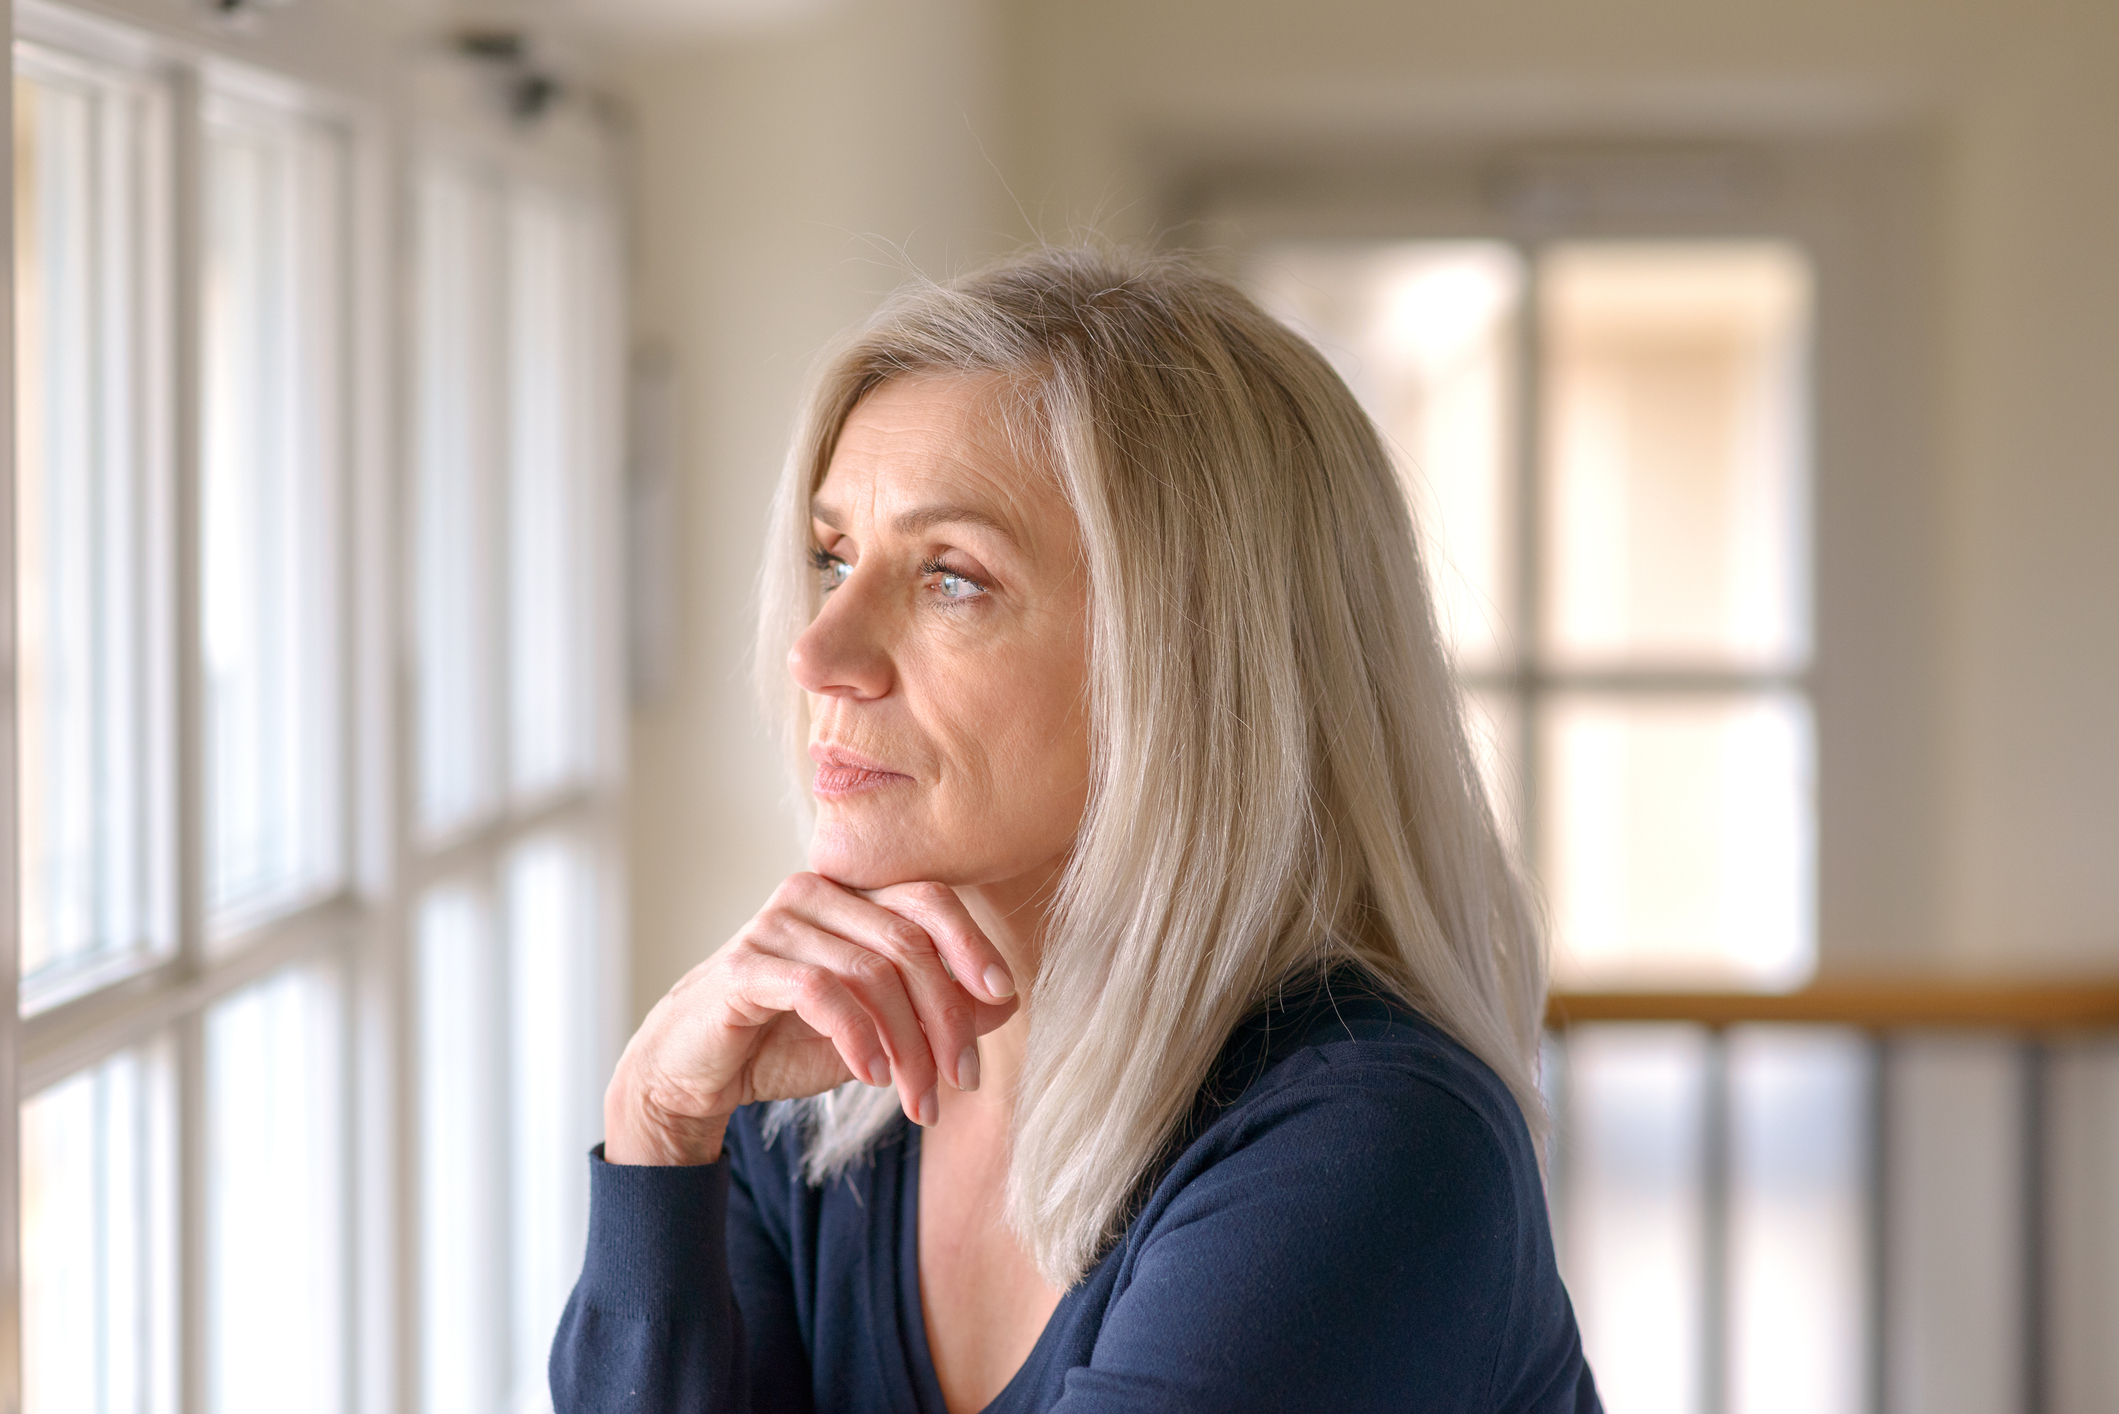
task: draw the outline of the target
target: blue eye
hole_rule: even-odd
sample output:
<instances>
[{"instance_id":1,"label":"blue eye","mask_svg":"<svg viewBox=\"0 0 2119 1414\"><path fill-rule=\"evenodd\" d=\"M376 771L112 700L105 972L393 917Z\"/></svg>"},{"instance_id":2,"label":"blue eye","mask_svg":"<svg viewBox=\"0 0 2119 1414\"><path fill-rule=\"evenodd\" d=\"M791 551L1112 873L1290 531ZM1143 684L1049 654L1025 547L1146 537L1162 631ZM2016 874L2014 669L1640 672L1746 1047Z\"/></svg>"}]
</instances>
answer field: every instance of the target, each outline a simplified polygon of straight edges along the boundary
<instances>
[{"instance_id":1,"label":"blue eye","mask_svg":"<svg viewBox=\"0 0 2119 1414\"><path fill-rule=\"evenodd\" d=\"M982 596L988 592L986 586L964 574L948 569L937 560L929 559L920 566L921 573L934 579L933 590L942 599L952 602L963 602Z\"/></svg>"},{"instance_id":2,"label":"blue eye","mask_svg":"<svg viewBox=\"0 0 2119 1414\"><path fill-rule=\"evenodd\" d=\"M810 562L820 575L822 590L827 593L843 584L850 575L852 567L844 560L821 549L812 548L809 553Z\"/></svg>"}]
</instances>

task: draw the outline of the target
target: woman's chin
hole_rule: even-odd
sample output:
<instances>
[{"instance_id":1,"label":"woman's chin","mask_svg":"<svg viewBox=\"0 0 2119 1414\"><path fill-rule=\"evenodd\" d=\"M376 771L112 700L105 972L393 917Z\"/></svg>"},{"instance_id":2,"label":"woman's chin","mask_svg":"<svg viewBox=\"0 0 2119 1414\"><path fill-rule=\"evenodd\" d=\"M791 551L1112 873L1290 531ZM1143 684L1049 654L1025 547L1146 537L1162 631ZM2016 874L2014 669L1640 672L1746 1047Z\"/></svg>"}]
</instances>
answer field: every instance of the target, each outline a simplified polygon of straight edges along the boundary
<instances>
[{"instance_id":1,"label":"woman's chin","mask_svg":"<svg viewBox=\"0 0 2119 1414\"><path fill-rule=\"evenodd\" d=\"M878 889L897 884L934 879L933 860L886 842L855 832L832 827L821 820L813 834L808 851L809 869L852 889Z\"/></svg>"}]
</instances>

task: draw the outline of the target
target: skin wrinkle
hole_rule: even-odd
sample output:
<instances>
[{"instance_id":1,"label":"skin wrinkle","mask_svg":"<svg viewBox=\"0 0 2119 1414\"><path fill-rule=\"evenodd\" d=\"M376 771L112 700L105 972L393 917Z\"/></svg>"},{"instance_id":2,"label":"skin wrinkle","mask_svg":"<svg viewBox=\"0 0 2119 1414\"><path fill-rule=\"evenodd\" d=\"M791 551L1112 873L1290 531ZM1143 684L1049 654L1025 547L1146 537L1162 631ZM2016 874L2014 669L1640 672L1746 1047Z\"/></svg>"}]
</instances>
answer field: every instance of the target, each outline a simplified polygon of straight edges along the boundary
<instances>
[{"instance_id":1,"label":"skin wrinkle","mask_svg":"<svg viewBox=\"0 0 2119 1414\"><path fill-rule=\"evenodd\" d=\"M810 854L813 869L858 889L923 879L951 886L1021 980L1036 975L1043 923L1087 808L1090 772L1087 566L1076 519L1057 478L1043 459L1023 456L1008 414L1011 386L998 376L908 375L875 388L851 412L812 505L815 546L851 566L788 652L790 667L809 696L812 744L852 747L913 778L840 798L819 794ZM921 1137L919 1257L924 1318L938 1376L950 1408L981 1408L1020 1364L1058 1299L1002 1217L1007 1140L1030 1015L1028 1005L980 1043L982 1077L977 1092L939 1091L936 1122ZM983 583L986 591L952 605L933 594L934 563Z\"/></svg>"},{"instance_id":2,"label":"skin wrinkle","mask_svg":"<svg viewBox=\"0 0 2119 1414\"><path fill-rule=\"evenodd\" d=\"M1006 401L1006 379L928 375L898 379L869 394L849 418L816 498L819 545L855 566L796 644L789 660L811 695L811 742L844 745L913 775L925 788L916 799L892 789L819 805L812 866L859 888L911 877L970 887L1032 870L1057 871L1087 798L1086 569L1070 509L1050 472L1024 463L992 414ZM937 553L991 586L989 595L948 607L920 601L898 562ZM1024 813L1056 799L1063 818L1039 828ZM973 391L976 398L936 399L943 385ZM848 525L866 529L872 548L843 533ZM1012 897L1003 914L1018 913L1025 899Z\"/></svg>"}]
</instances>

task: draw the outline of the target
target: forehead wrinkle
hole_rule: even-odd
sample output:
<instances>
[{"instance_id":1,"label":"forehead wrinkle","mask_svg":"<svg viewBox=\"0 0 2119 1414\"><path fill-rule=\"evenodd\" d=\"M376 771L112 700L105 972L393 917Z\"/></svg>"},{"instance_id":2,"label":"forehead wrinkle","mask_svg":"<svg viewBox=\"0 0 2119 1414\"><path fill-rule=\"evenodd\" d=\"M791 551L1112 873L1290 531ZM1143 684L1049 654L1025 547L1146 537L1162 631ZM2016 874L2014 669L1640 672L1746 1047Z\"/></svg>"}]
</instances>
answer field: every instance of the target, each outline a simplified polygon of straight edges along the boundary
<instances>
[{"instance_id":1,"label":"forehead wrinkle","mask_svg":"<svg viewBox=\"0 0 2119 1414\"><path fill-rule=\"evenodd\" d=\"M888 528L897 535L912 536L940 525L962 525L986 528L1017 546L1026 542L1019 523L1025 510L1019 488L1008 484L1016 478L1007 472L976 467L946 451L930 466L906 469L914 494L927 489L946 499L917 502L888 516ZM846 513L820 496L811 497L810 516L819 523L843 534L847 529ZM882 518L878 502L890 500L885 481L897 479L872 468L866 486L870 522ZM993 509L960 498L964 491L988 492L999 505ZM935 480L954 481L959 485L922 486Z\"/></svg>"},{"instance_id":2,"label":"forehead wrinkle","mask_svg":"<svg viewBox=\"0 0 2119 1414\"><path fill-rule=\"evenodd\" d=\"M933 505L900 512L892 521L892 528L897 534L910 536L939 525L958 524L980 526L992 530L1012 542L1019 542L1019 537L1014 528L1000 517L972 506L960 505Z\"/></svg>"},{"instance_id":3,"label":"forehead wrinkle","mask_svg":"<svg viewBox=\"0 0 2119 1414\"><path fill-rule=\"evenodd\" d=\"M1045 468L1016 435L1006 402L981 380L951 379L928 384L954 382L972 396L906 400L889 394L911 392L926 378L884 385L848 416L850 435L842 438L823 479L857 479L856 496L865 491L867 522L877 526L888 513L890 531L907 537L946 523L987 528L1018 549L1030 549L1037 517L1030 513L1042 490L1051 489L1070 515L1072 509L1058 485L1043 486ZM821 484L809 507L813 519L836 532L847 533L849 508L825 501ZM892 500L909 503L892 515L885 509Z\"/></svg>"}]
</instances>

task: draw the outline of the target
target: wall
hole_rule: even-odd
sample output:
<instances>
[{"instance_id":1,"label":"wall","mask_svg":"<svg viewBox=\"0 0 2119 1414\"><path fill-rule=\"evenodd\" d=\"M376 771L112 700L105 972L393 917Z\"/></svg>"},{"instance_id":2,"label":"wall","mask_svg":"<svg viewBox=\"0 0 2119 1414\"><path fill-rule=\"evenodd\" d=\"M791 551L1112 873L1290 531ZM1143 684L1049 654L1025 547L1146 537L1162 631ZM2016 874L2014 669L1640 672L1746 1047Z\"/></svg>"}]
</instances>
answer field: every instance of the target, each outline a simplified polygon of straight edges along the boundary
<instances>
[{"instance_id":1,"label":"wall","mask_svg":"<svg viewBox=\"0 0 2119 1414\"><path fill-rule=\"evenodd\" d=\"M945 275L1002 243L995 219L1005 195L979 151L991 105L982 8L972 0L881 0L807 22L629 58L612 75L635 126L635 330L643 345L665 348L676 366L680 458L678 607L670 683L636 711L632 739L633 992L638 1013L761 906L776 881L802 864L779 755L760 725L749 684L753 591L767 506L802 377L814 352L914 270Z\"/></svg>"},{"instance_id":2,"label":"wall","mask_svg":"<svg viewBox=\"0 0 2119 1414\"><path fill-rule=\"evenodd\" d=\"M1172 185L1204 163L1483 136L1710 134L1816 144L1897 145L1900 229L1868 231L1893 312L1843 369L1848 404L1890 401L1907 425L1887 438L1848 432L1844 464L1820 490L1821 694L1826 771L1821 931L1827 967L2074 968L2119 966L2119 630L2119 559L2099 542L2119 526L2119 266L2119 46L2112 6L2092 0L1872 0L1706 8L1664 0L1274 4L1261 0L927 0L893 5L804 6L790 24L630 57L616 71L639 132L639 330L676 354L684 413L681 624L676 684L634 726L636 1003L641 1007L744 918L797 859L780 779L742 678L758 527L802 368L812 350L898 279L900 241L923 268L944 271L1037 232L1144 236L1164 229Z\"/></svg>"},{"instance_id":3,"label":"wall","mask_svg":"<svg viewBox=\"0 0 2119 1414\"><path fill-rule=\"evenodd\" d=\"M1822 4L1704 9L1642 0L1507 5L1208 4L1203 1L1029 0L1012 7L1020 164L1011 175L1048 225L1093 214L1124 234L1147 233L1176 212L1158 197L1186 172L1238 160L1343 159L1349 151L1484 140L1708 135L1861 148L1898 138L1894 225L1846 233L1877 248L1856 299L1888 315L1831 374L1840 403L1890 412L1891 418L1851 416L1826 433L1843 454L1820 472L1821 950L1826 968L2063 971L2119 965L2119 733L2109 726L2119 674L2119 559L2097 543L2119 525L2113 430L2119 335L2113 307L2119 228L2119 55L2113 6L2082 3Z\"/></svg>"},{"instance_id":4,"label":"wall","mask_svg":"<svg viewBox=\"0 0 2119 1414\"><path fill-rule=\"evenodd\" d=\"M1951 959L1988 965L2112 969L2119 964L2119 487L2119 8L2087 2L2035 25L1960 114L1953 186L1948 464L1951 505L1946 749L1938 767L1948 783L1946 947Z\"/></svg>"}]
</instances>

